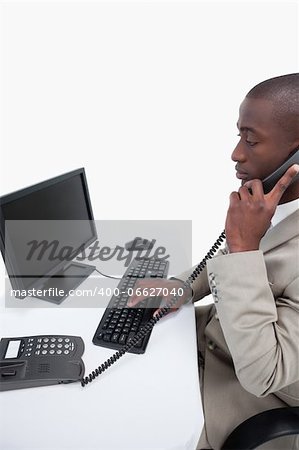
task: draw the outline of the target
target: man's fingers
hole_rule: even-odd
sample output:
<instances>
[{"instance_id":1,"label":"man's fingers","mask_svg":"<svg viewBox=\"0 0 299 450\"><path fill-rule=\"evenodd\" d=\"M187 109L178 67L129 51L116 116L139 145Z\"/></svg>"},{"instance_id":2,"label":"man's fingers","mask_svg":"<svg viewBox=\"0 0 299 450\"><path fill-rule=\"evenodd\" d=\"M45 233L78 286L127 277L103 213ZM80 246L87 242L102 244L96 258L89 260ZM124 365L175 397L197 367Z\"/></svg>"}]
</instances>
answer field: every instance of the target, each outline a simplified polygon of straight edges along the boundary
<instances>
[{"instance_id":1,"label":"man's fingers","mask_svg":"<svg viewBox=\"0 0 299 450\"><path fill-rule=\"evenodd\" d=\"M154 280L151 279L145 279L141 281L139 281L135 284L133 293L131 297L129 299L127 303L128 306L131 307L135 306L143 300L149 297L149 290L155 289L155 288L159 287L159 280L152 281Z\"/></svg>"},{"instance_id":2,"label":"man's fingers","mask_svg":"<svg viewBox=\"0 0 299 450\"><path fill-rule=\"evenodd\" d=\"M282 177L281 177L273 188L267 195L274 203L278 204L282 196L285 191L289 186L299 171L299 166L298 164L294 164L288 169Z\"/></svg>"},{"instance_id":3,"label":"man's fingers","mask_svg":"<svg viewBox=\"0 0 299 450\"><path fill-rule=\"evenodd\" d=\"M299 165L297 164L292 165L278 181L274 187L266 196L271 199L275 203L275 207L280 200L280 199L285 191L291 183L296 175L298 174L299 170ZM257 179L253 179L246 182L243 187L245 187L251 191L253 195L257 198L263 198L265 195L263 189L262 181Z\"/></svg>"},{"instance_id":4,"label":"man's fingers","mask_svg":"<svg viewBox=\"0 0 299 450\"><path fill-rule=\"evenodd\" d=\"M238 192L234 191L230 194L229 202L230 200L230 206L233 206L239 203L240 199L240 196Z\"/></svg>"},{"instance_id":5,"label":"man's fingers","mask_svg":"<svg viewBox=\"0 0 299 450\"><path fill-rule=\"evenodd\" d=\"M241 188L240 186L238 193L241 200L246 200L248 201L250 199L251 195L247 187L248 186L242 186Z\"/></svg>"},{"instance_id":6,"label":"man's fingers","mask_svg":"<svg viewBox=\"0 0 299 450\"><path fill-rule=\"evenodd\" d=\"M261 199L264 197L264 193L263 188L262 181L258 179L254 179L246 182L244 185L248 190L249 193L251 190L252 195L256 198Z\"/></svg>"}]
</instances>

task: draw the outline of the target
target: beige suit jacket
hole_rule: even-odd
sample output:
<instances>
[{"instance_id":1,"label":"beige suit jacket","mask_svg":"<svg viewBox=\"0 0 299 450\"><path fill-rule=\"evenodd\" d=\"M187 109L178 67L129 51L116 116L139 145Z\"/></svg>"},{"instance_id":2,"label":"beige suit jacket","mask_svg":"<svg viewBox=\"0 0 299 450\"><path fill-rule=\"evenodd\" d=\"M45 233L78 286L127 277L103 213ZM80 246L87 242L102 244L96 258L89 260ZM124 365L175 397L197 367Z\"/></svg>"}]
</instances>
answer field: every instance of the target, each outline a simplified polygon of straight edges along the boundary
<instances>
[{"instance_id":1,"label":"beige suit jacket","mask_svg":"<svg viewBox=\"0 0 299 450\"><path fill-rule=\"evenodd\" d=\"M206 438L213 449L218 450L228 435L237 425L258 412L276 407L299 406L299 209L267 232L262 240L258 251L229 254L221 253L208 262L206 269L193 284L194 302L211 292L214 299L212 318L206 326L204 331L205 349L203 387L202 385L205 426L202 438L202 447L207 445ZM259 448L299 449L299 438L291 437L278 440ZM191 271L181 275L179 279L185 279Z\"/></svg>"}]
</instances>

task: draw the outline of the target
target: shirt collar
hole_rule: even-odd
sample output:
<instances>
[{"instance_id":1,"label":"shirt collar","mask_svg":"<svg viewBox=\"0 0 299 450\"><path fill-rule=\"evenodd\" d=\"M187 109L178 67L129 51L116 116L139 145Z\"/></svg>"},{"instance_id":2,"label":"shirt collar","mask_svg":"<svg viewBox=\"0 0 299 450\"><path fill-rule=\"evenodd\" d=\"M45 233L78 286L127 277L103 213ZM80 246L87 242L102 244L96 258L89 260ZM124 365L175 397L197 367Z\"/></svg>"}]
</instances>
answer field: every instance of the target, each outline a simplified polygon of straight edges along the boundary
<instances>
[{"instance_id":1,"label":"shirt collar","mask_svg":"<svg viewBox=\"0 0 299 450\"><path fill-rule=\"evenodd\" d=\"M272 218L271 223L273 227L275 226L284 219L290 215L298 209L299 209L299 198L294 200L277 206L275 213Z\"/></svg>"}]
</instances>

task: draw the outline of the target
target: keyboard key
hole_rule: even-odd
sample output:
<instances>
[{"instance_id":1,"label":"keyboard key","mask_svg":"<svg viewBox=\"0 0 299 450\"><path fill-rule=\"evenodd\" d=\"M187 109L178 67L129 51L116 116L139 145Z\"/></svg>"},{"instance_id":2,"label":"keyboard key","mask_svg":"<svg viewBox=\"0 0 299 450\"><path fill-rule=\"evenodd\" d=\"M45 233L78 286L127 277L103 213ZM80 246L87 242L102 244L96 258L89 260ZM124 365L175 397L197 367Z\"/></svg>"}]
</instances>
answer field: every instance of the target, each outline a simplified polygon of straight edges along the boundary
<instances>
[{"instance_id":1,"label":"keyboard key","mask_svg":"<svg viewBox=\"0 0 299 450\"><path fill-rule=\"evenodd\" d=\"M135 333L134 332L130 332L130 334L129 334L127 339L127 343L130 343L133 339L135 337Z\"/></svg>"},{"instance_id":2,"label":"keyboard key","mask_svg":"<svg viewBox=\"0 0 299 450\"><path fill-rule=\"evenodd\" d=\"M143 340L145 339L140 339L135 346L137 348L141 348L143 344Z\"/></svg>"},{"instance_id":3,"label":"keyboard key","mask_svg":"<svg viewBox=\"0 0 299 450\"><path fill-rule=\"evenodd\" d=\"M121 334L119 339L119 343L123 345L125 344L127 339L127 335L125 334Z\"/></svg>"},{"instance_id":4,"label":"keyboard key","mask_svg":"<svg viewBox=\"0 0 299 450\"><path fill-rule=\"evenodd\" d=\"M116 343L117 341L118 343L119 335L118 333L114 333L112 336L111 341L112 342Z\"/></svg>"}]
</instances>

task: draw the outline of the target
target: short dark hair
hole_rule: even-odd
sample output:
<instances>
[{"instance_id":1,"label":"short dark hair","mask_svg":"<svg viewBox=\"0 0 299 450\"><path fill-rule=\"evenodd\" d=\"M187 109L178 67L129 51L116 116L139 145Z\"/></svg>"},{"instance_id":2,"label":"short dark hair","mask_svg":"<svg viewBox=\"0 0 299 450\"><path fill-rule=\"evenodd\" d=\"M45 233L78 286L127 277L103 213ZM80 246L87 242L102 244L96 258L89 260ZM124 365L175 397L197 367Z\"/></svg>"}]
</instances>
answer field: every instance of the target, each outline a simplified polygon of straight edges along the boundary
<instances>
[{"instance_id":1,"label":"short dark hair","mask_svg":"<svg viewBox=\"0 0 299 450\"><path fill-rule=\"evenodd\" d=\"M246 95L247 98L256 98L265 99L273 102L274 108L273 115L274 115L273 119L277 122L277 124L283 128L291 138L299 138L299 73L294 73L276 77L263 81L252 88Z\"/></svg>"}]
</instances>

